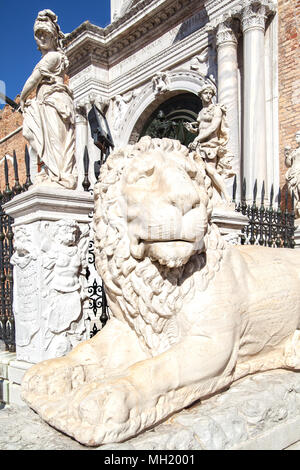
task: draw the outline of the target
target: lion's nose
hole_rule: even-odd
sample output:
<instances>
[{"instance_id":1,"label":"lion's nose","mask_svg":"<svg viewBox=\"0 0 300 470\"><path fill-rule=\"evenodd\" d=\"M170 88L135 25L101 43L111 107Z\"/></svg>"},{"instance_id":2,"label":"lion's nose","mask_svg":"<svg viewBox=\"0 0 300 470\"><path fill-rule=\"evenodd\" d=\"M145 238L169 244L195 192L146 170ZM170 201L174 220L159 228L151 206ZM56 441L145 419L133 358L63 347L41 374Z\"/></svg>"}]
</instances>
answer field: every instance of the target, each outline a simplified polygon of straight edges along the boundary
<instances>
[{"instance_id":1,"label":"lion's nose","mask_svg":"<svg viewBox=\"0 0 300 470\"><path fill-rule=\"evenodd\" d=\"M194 185L193 181L187 176L186 171L179 172L177 167L175 172L172 167L165 170L164 175L164 187L167 198L170 204L176 207L183 215L189 211L200 203L200 199L199 194Z\"/></svg>"},{"instance_id":2,"label":"lion's nose","mask_svg":"<svg viewBox=\"0 0 300 470\"><path fill-rule=\"evenodd\" d=\"M177 192L173 194L169 194L169 197L168 197L170 204L174 206L184 215L188 212L195 207L200 204L200 200L199 196L196 191L192 188L187 189L189 190L182 190Z\"/></svg>"}]
</instances>

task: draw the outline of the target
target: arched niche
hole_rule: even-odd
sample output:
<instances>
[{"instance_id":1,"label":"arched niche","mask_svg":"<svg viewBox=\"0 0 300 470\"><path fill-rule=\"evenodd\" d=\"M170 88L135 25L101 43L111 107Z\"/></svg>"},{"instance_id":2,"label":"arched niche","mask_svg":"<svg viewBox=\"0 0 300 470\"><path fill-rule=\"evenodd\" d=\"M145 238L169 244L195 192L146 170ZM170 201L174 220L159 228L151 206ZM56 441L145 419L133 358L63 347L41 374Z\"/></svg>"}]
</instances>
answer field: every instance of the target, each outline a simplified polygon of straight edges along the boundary
<instances>
[{"instance_id":1,"label":"arched niche","mask_svg":"<svg viewBox=\"0 0 300 470\"><path fill-rule=\"evenodd\" d=\"M176 70L178 71L168 72L169 82L169 90L159 95L155 95L151 82L144 86L144 87L131 105L126 114L124 122L124 126L122 132L122 144L131 143L136 143L141 135L145 125L157 108L168 100L176 96L186 93L194 94L197 97L200 90L204 84L210 84L215 87L214 82L209 78L204 76L197 72L182 70Z\"/></svg>"},{"instance_id":2,"label":"arched niche","mask_svg":"<svg viewBox=\"0 0 300 470\"><path fill-rule=\"evenodd\" d=\"M153 138L157 137L162 138L167 137L182 141L180 142L187 146L196 136L185 129L184 123L196 121L199 112L202 107L202 104L200 98L194 94L184 92L186 93L179 93L174 96L167 99L157 107L146 122L139 136L140 137L147 135Z\"/></svg>"}]
</instances>

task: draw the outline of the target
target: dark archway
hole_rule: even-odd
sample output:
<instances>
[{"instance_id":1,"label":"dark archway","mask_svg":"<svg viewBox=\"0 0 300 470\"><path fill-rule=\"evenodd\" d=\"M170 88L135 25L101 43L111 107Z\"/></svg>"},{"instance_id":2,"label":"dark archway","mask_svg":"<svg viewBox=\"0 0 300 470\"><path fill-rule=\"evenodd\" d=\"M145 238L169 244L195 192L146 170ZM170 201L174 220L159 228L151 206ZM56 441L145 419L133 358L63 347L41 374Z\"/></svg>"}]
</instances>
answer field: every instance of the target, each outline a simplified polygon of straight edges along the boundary
<instances>
[{"instance_id":1,"label":"dark archway","mask_svg":"<svg viewBox=\"0 0 300 470\"><path fill-rule=\"evenodd\" d=\"M140 135L140 137L147 135L153 138L163 138L165 137L180 140L181 143L187 146L196 136L186 130L183 124L185 122L192 122L196 120L199 112L202 108L202 104L200 98L194 94L190 93L181 93L167 100L158 106L147 121Z\"/></svg>"}]
</instances>

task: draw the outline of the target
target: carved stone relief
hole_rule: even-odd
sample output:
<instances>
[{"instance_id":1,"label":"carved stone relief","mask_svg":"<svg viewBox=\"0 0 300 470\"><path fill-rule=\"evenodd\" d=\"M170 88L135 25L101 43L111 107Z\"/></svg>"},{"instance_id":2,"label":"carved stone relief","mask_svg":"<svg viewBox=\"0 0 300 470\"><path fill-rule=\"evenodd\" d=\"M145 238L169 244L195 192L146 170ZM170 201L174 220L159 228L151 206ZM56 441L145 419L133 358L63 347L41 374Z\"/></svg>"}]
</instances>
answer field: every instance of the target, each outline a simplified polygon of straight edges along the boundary
<instances>
[{"instance_id":1,"label":"carved stone relief","mask_svg":"<svg viewBox=\"0 0 300 470\"><path fill-rule=\"evenodd\" d=\"M11 259L11 263L14 267L14 311L16 326L16 347L30 349L22 356L22 360L26 360L28 354L34 353L36 346L36 340L35 336L40 329L40 324L38 320L38 271L37 252L35 247L35 243L33 231L29 227L24 226L15 228L14 235L14 247L15 251Z\"/></svg>"},{"instance_id":2,"label":"carved stone relief","mask_svg":"<svg viewBox=\"0 0 300 470\"><path fill-rule=\"evenodd\" d=\"M163 71L165 72L160 72L155 75L154 76L152 80L153 91L155 96L157 96L166 92L170 90L170 85L169 72L167 71Z\"/></svg>"},{"instance_id":3,"label":"carved stone relief","mask_svg":"<svg viewBox=\"0 0 300 470\"><path fill-rule=\"evenodd\" d=\"M45 359L62 356L87 337L87 320L83 314L83 303L86 298L84 270L86 261L89 238L89 227L85 224L79 224L71 220L67 219L56 222L40 222L16 227L14 240L15 252L11 260L14 267L15 288L14 295L14 309L16 325L16 331L17 359L32 362L38 362Z\"/></svg>"},{"instance_id":4,"label":"carved stone relief","mask_svg":"<svg viewBox=\"0 0 300 470\"><path fill-rule=\"evenodd\" d=\"M82 312L82 306L84 282L83 269L86 264L86 258L88 243L88 230L81 232L79 225L75 222L67 220L60 220L51 226L51 240L45 237L41 247L41 258L43 285L42 300L42 315L45 322L44 330L45 336L44 349L50 357L58 357L71 350L82 338L86 327ZM50 228L47 222L42 229L46 236Z\"/></svg>"},{"instance_id":5,"label":"carved stone relief","mask_svg":"<svg viewBox=\"0 0 300 470\"><path fill-rule=\"evenodd\" d=\"M115 134L119 134L123 124L124 117L129 107L132 100L136 97L137 93L135 90L134 90L124 95L117 95L112 99L113 107L113 114L112 118L113 122L113 129L115 133Z\"/></svg>"}]
</instances>

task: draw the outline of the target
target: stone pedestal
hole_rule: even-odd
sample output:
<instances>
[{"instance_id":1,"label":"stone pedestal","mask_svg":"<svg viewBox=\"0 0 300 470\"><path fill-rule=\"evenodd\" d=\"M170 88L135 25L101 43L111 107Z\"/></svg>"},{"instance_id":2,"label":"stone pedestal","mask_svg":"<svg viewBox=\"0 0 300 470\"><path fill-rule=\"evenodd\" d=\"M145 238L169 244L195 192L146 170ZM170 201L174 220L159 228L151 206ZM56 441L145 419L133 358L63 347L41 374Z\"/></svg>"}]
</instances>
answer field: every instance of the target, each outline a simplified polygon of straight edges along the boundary
<instances>
[{"instance_id":1,"label":"stone pedestal","mask_svg":"<svg viewBox=\"0 0 300 470\"><path fill-rule=\"evenodd\" d=\"M85 312L86 288L85 270L91 218L89 214L93 209L93 196L82 191L60 190L39 187L19 195L5 205L5 210L14 220L14 253L11 259L14 269L14 296L13 303L16 332L16 360L34 363L47 359L64 355L81 341L89 338L89 326Z\"/></svg>"},{"instance_id":2,"label":"stone pedestal","mask_svg":"<svg viewBox=\"0 0 300 470\"><path fill-rule=\"evenodd\" d=\"M248 218L234 209L234 203L230 206L218 206L214 207L211 218L212 222L217 225L223 238L231 244L240 244L240 239L243 227L248 224Z\"/></svg>"},{"instance_id":3,"label":"stone pedestal","mask_svg":"<svg viewBox=\"0 0 300 470\"><path fill-rule=\"evenodd\" d=\"M162 450L270 450L299 449L300 431L299 395L300 373L283 370L275 370L246 377L235 383L227 391L195 404L190 408L176 414L156 427L122 443L102 446L99 450L111 451Z\"/></svg>"}]
</instances>

